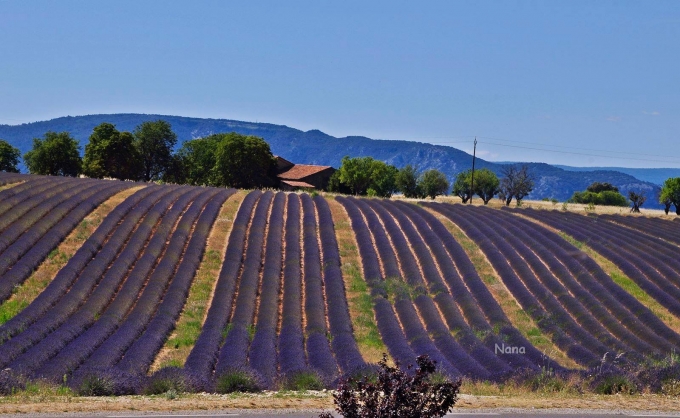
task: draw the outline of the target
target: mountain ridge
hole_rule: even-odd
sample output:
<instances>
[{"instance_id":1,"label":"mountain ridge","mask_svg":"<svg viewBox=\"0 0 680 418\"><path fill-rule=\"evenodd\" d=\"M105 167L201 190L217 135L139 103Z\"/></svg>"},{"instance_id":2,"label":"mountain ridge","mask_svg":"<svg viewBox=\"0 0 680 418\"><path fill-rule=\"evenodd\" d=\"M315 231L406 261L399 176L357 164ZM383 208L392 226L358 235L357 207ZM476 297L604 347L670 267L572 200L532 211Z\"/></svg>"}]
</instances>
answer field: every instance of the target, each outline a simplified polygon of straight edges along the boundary
<instances>
[{"instance_id":1,"label":"mountain ridge","mask_svg":"<svg viewBox=\"0 0 680 418\"><path fill-rule=\"evenodd\" d=\"M113 123L120 130L132 130L142 122L161 119L170 123L178 138L178 145L185 141L216 133L234 131L243 134L260 136L269 142L273 153L298 163L339 166L342 157L346 155L353 157L370 156L401 168L410 163L422 170L434 168L442 171L452 180L458 172L471 168L472 156L465 152L449 146L410 141L383 139L373 139L362 136L333 137L317 129L304 131L284 125L223 119L187 117L151 114L122 113L118 114L99 114L79 116L69 116L17 125L0 125L0 138L5 139L24 153L31 149L33 138L42 137L46 131L69 131L80 143L83 148L95 126L103 122ZM536 179L536 185L530 199L555 198L562 201L568 199L576 191L583 190L594 181L608 182L617 186L624 194L629 190L642 191L648 195L650 206L658 207L655 201L660 189L659 185L652 182L641 180L629 174L611 170L582 171L570 170L544 163L527 163ZM501 172L504 165L477 158L475 168L487 168L497 173Z\"/></svg>"}]
</instances>

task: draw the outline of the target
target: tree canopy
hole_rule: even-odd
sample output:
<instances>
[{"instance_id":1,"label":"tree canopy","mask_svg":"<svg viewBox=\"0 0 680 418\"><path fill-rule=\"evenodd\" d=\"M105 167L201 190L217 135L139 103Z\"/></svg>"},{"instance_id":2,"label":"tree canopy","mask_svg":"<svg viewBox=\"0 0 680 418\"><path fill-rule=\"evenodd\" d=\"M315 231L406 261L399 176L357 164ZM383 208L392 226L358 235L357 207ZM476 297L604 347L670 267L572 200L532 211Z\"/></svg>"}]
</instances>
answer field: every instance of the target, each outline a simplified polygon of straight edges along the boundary
<instances>
[{"instance_id":1,"label":"tree canopy","mask_svg":"<svg viewBox=\"0 0 680 418\"><path fill-rule=\"evenodd\" d=\"M4 140L0 139L0 171L3 171L13 173L18 173L19 171L17 167L19 163L20 153L19 149L14 147Z\"/></svg>"},{"instance_id":2,"label":"tree canopy","mask_svg":"<svg viewBox=\"0 0 680 418\"><path fill-rule=\"evenodd\" d=\"M68 132L62 132L58 133L50 131L45 134L43 139L34 138L32 150L24 154L24 160L31 174L73 176L78 176L81 172L82 162L79 151L80 148L77 140L72 137Z\"/></svg>"},{"instance_id":3,"label":"tree canopy","mask_svg":"<svg viewBox=\"0 0 680 418\"><path fill-rule=\"evenodd\" d=\"M422 191L423 195L434 199L438 196L447 194L450 186L446 176L441 172L435 169L430 169L423 173L420 179L419 186Z\"/></svg>"},{"instance_id":4,"label":"tree canopy","mask_svg":"<svg viewBox=\"0 0 680 418\"><path fill-rule=\"evenodd\" d=\"M186 183L193 185L199 185L216 186L219 182L215 168L216 162L216 155L218 144L225 138L226 134L215 134L206 137L187 141L183 143L182 147L178 152L177 156L182 165Z\"/></svg>"},{"instance_id":5,"label":"tree canopy","mask_svg":"<svg viewBox=\"0 0 680 418\"><path fill-rule=\"evenodd\" d=\"M130 132L119 132L112 123L102 123L94 128L88 143L85 147L85 153L83 161L83 173L89 177L98 178L110 177L125 180L136 180L140 178L142 173L142 163L140 155L135 145L135 139Z\"/></svg>"},{"instance_id":6,"label":"tree canopy","mask_svg":"<svg viewBox=\"0 0 680 418\"><path fill-rule=\"evenodd\" d=\"M596 193L600 193L606 191L610 191L618 193L619 189L611 184L607 182L594 182L586 188L588 192Z\"/></svg>"},{"instance_id":7,"label":"tree canopy","mask_svg":"<svg viewBox=\"0 0 680 418\"><path fill-rule=\"evenodd\" d=\"M358 157L352 158L345 156L339 169L337 177L341 183L348 187L355 195L369 195L380 197L390 197L397 189L396 179L398 171L395 167L369 157Z\"/></svg>"},{"instance_id":8,"label":"tree canopy","mask_svg":"<svg viewBox=\"0 0 680 418\"><path fill-rule=\"evenodd\" d=\"M460 198L461 198L463 204L467 203L471 196L472 191L471 186L471 170L466 170L458 173L455 179L452 190L452 194Z\"/></svg>"},{"instance_id":9,"label":"tree canopy","mask_svg":"<svg viewBox=\"0 0 680 418\"><path fill-rule=\"evenodd\" d=\"M254 136L247 136L232 132L227 134L218 134L216 150L214 171L213 175L215 185L239 188L251 188L272 187L276 186L276 161L267 142L262 138Z\"/></svg>"},{"instance_id":10,"label":"tree canopy","mask_svg":"<svg viewBox=\"0 0 680 418\"><path fill-rule=\"evenodd\" d=\"M659 200L665 207L664 209L666 214L668 214L670 210L670 206L673 205L675 206L676 214L680 216L680 177L673 178L669 178L665 180L660 193Z\"/></svg>"},{"instance_id":11,"label":"tree canopy","mask_svg":"<svg viewBox=\"0 0 680 418\"><path fill-rule=\"evenodd\" d=\"M396 176L396 187L406 198L418 198L422 197L422 192L419 187L418 182L418 176L417 169L409 164L399 170Z\"/></svg>"},{"instance_id":12,"label":"tree canopy","mask_svg":"<svg viewBox=\"0 0 680 418\"><path fill-rule=\"evenodd\" d=\"M483 201L485 205L496 195L499 193L500 181L494 172L486 168L476 170L474 174L473 192L479 196Z\"/></svg>"},{"instance_id":13,"label":"tree canopy","mask_svg":"<svg viewBox=\"0 0 680 418\"><path fill-rule=\"evenodd\" d=\"M593 182L585 191L579 192L575 192L568 201L570 202L582 204L590 204L608 206L628 206L628 202L625 196L619 192L618 188L609 183Z\"/></svg>"},{"instance_id":14,"label":"tree canopy","mask_svg":"<svg viewBox=\"0 0 680 418\"><path fill-rule=\"evenodd\" d=\"M172 131L171 126L168 122L161 120L145 122L136 127L134 131L135 146L141 158L142 178L144 181L148 181L161 179L166 170L172 166L173 162L173 149L177 140L176 134Z\"/></svg>"},{"instance_id":15,"label":"tree canopy","mask_svg":"<svg viewBox=\"0 0 680 418\"><path fill-rule=\"evenodd\" d=\"M499 192L499 197L504 201L507 207L510 203L514 197L519 205L522 199L528 195L533 190L534 184L533 176L530 173L527 165L517 166L512 165L510 166L505 166L502 171L503 176L500 181Z\"/></svg>"}]
</instances>

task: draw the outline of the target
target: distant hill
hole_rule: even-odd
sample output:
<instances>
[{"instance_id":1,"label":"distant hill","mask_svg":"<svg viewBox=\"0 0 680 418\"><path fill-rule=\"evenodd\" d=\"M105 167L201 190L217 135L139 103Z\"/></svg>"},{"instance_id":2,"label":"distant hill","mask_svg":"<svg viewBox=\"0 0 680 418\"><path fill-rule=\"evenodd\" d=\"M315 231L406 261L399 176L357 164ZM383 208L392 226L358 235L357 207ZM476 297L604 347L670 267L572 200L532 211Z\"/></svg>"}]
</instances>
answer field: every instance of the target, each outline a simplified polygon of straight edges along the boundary
<instances>
[{"instance_id":1,"label":"distant hill","mask_svg":"<svg viewBox=\"0 0 680 418\"><path fill-rule=\"evenodd\" d=\"M170 123L181 142L215 133L236 131L243 134L260 136L269 142L274 153L294 162L312 164L339 166L342 156L369 156L401 167L410 163L421 169L435 168L444 172L452 180L458 172L471 168L472 155L452 147L410 141L376 140L360 136L337 138L317 130L303 131L282 125L247 122L223 119L208 119L158 115L134 114L110 114L106 115L68 116L51 120L18 125L0 125L0 138L5 139L21 150L22 154L31 149L33 137L42 137L46 131L69 131L84 147L94 127L103 122L114 123L119 130L131 130L144 121L163 119ZM536 187L530 196L531 199L554 198L562 201L568 199L576 191L583 190L594 181L613 183L625 194L629 190L643 190L655 202L660 188L654 182L640 180L633 175L609 169L593 171L584 171L571 168L567 170L543 163L528 163L536 179ZM477 159L476 168L487 168L499 174L504 165Z\"/></svg>"},{"instance_id":2,"label":"distant hill","mask_svg":"<svg viewBox=\"0 0 680 418\"><path fill-rule=\"evenodd\" d=\"M554 166L570 171L586 171L601 170L616 171L634 176L638 179L660 185L662 185L665 180L671 177L680 177L680 168L636 168L614 167L575 167L559 165Z\"/></svg>"}]
</instances>

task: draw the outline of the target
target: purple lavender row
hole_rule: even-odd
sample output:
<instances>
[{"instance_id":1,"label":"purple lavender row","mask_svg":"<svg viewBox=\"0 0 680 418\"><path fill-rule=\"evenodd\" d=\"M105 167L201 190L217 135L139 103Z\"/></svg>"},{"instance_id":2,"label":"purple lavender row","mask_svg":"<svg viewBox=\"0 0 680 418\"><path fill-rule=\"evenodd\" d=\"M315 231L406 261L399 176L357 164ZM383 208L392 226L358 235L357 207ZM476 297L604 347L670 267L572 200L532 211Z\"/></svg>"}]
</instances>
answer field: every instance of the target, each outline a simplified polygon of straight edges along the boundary
<instances>
[{"instance_id":1,"label":"purple lavender row","mask_svg":"<svg viewBox=\"0 0 680 418\"><path fill-rule=\"evenodd\" d=\"M397 292L395 306L408 337L410 330L415 331L410 339L412 346L416 340L421 348L415 351L427 353L430 357L438 362L440 367L450 374L455 376L459 374L482 379L488 378L490 374L457 343L443 322L432 300L427 293L427 288L418 264L405 235L407 230L415 235L410 239L417 244L423 244L415 232L411 230L412 226L407 222L400 227L392 216L378 200L370 199L366 203L380 218L396 252L406 281L413 288L408 292ZM421 250L418 254L421 266L426 265L433 268L427 271L430 274L438 275L428 249L422 245L417 248ZM406 323L423 323L426 333L422 334L421 327L407 326Z\"/></svg>"},{"instance_id":2,"label":"purple lavender row","mask_svg":"<svg viewBox=\"0 0 680 418\"><path fill-rule=\"evenodd\" d=\"M94 324L100 314L107 315L105 309L117 295L122 295L121 299L127 299L132 303L143 284L148 273L165 244L169 232L186 205L195 197L196 192L184 187L184 192L171 209L164 213L164 209L159 208L158 212L163 213L162 219L155 230L145 249L143 245L150 234L155 223L149 225L148 234L139 240L131 240L113 264L97 287L82 305L77 310L58 326L47 330L47 334L40 342L36 342L23 354L10 363L10 367L15 370L21 370L24 374L29 375L38 369L45 362L54 356L70 342ZM142 230L141 225L137 232ZM133 265L132 271L128 272Z\"/></svg>"},{"instance_id":3,"label":"purple lavender row","mask_svg":"<svg viewBox=\"0 0 680 418\"><path fill-rule=\"evenodd\" d=\"M132 305L136 303L135 308L146 305L142 301L143 295L138 300L138 295L145 282L149 282L144 290L145 295L152 293L152 288L159 285L155 283L162 283L163 278L155 273L162 270L160 263L156 266L154 274L149 278L139 269L141 259L135 265L130 275L114 299L93 325L74 339L52 359L46 363L37 371L35 375L56 381L69 372L74 370L104 342L120 325ZM175 238L176 230L166 252L166 256L175 244L180 245ZM109 362L113 361L115 349L110 349L104 361ZM172 207L182 211L182 202L178 202ZM155 233L162 236L164 232L161 224ZM110 363L96 363L100 366L110 366ZM174 214L168 213L164 218L173 218ZM154 246L150 241L148 248ZM147 257L146 253L141 257ZM167 258L164 257L161 263ZM182 218L183 222L186 214Z\"/></svg>"},{"instance_id":4,"label":"purple lavender row","mask_svg":"<svg viewBox=\"0 0 680 418\"><path fill-rule=\"evenodd\" d=\"M583 338L579 335L582 331L578 325L574 324L558 304L550 306L549 311L545 310L541 302L550 296L548 293L534 294L527 288L520 276L524 279L533 273L526 268L522 268L523 260L515 254L502 252L487 235L487 231L483 231L476 226L480 223L473 223L459 210L453 210L452 205L439 204L429 206L446 216L459 226L480 248L524 311L531 316L542 331L551 336L552 341L564 352L578 363L587 366L595 367L608 349L593 338ZM593 340L588 344L584 344L583 340ZM518 267L517 273L513 267Z\"/></svg>"},{"instance_id":5,"label":"purple lavender row","mask_svg":"<svg viewBox=\"0 0 680 418\"><path fill-rule=\"evenodd\" d=\"M169 191L164 188L154 186L141 189L129 197L110 212L95 231L76 252L69 260L67 264L61 269L43 292L26 308L0 328L0 335L3 341L13 336L17 333L26 328L46 312L66 293L76 280L81 272L95 256L105 243L114 233L123 242L139 219L151 206L158 199L154 197ZM120 223L125 216L126 221L132 221L129 231L125 229L125 223L119 227ZM137 215L133 214L127 216L133 209L137 209Z\"/></svg>"},{"instance_id":6,"label":"purple lavender row","mask_svg":"<svg viewBox=\"0 0 680 418\"><path fill-rule=\"evenodd\" d=\"M511 323L495 299L479 276L474 266L464 250L442 223L431 213L417 206L399 202L395 202L407 213L411 213L418 216L411 217L415 225L425 230L424 222L438 238L458 271L450 270L450 266L443 269L444 279L451 290L451 294L446 296L452 296L461 307L466 320L471 326L489 335L484 340L487 347L495 349L496 343L501 347L503 343L518 347L525 347L526 352L523 356L505 355L504 360L514 368L530 368L541 367L548 362L555 364L552 360L533 346ZM442 266L447 266L446 259L442 253ZM491 326L493 332L489 334L486 323ZM557 365L553 369L561 368ZM436 298L443 297L437 294Z\"/></svg>"},{"instance_id":7,"label":"purple lavender row","mask_svg":"<svg viewBox=\"0 0 680 418\"><path fill-rule=\"evenodd\" d=\"M250 346L248 358L250 366L259 373L262 379L262 384L268 388L273 387L277 371L276 356L276 329L278 321L278 299L281 283L282 261L283 252L282 245L284 222L284 212L286 201L286 194L281 192L276 194L272 207L266 241L260 293L255 332Z\"/></svg>"},{"instance_id":8,"label":"purple lavender row","mask_svg":"<svg viewBox=\"0 0 680 418\"><path fill-rule=\"evenodd\" d=\"M14 209L21 203L37 195L44 193L57 185L62 183L62 181L58 181L59 177L51 177L44 179L30 179L22 184L0 191L0 217L6 212Z\"/></svg>"},{"instance_id":9,"label":"purple lavender row","mask_svg":"<svg viewBox=\"0 0 680 418\"><path fill-rule=\"evenodd\" d=\"M43 316L22 332L4 344L0 353L0 363L3 367L26 350L41 340L48 334L56 329L87 304L107 302L111 299L111 295L117 290L121 280L135 260L147 241L154 227L173 201L177 199L185 190L177 188L170 193L164 196L146 215L130 238L122 237L121 242L117 242L115 235L108 242L114 241L112 247L117 249L127 244L112 265L110 261L115 257L104 256L100 258L99 255L106 252L106 246L82 272L79 279L64 297L49 311L49 315ZM90 274L97 271L98 275Z\"/></svg>"},{"instance_id":10,"label":"purple lavender row","mask_svg":"<svg viewBox=\"0 0 680 418\"><path fill-rule=\"evenodd\" d=\"M426 354L438 362L438 366L448 374L454 376L459 376L460 372L455 369L451 372L445 369L453 367L441 354L435 345L430 340L427 332L420 321L410 300L406 300L410 296L397 293L394 297L395 301L393 305L407 341L413 352L419 355ZM368 222L368 228L373 236L380 260L382 263L385 277L394 280L401 280L402 275L397 262L397 257L393 249L386 232L378 217L363 199L347 198L350 202L354 203ZM386 290L386 283L383 282L379 284ZM412 360L408 360L404 365L411 364Z\"/></svg>"},{"instance_id":11,"label":"purple lavender row","mask_svg":"<svg viewBox=\"0 0 680 418\"><path fill-rule=\"evenodd\" d=\"M613 321L612 332L622 325L636 336L631 342L639 353L646 354L654 351L669 352L675 349L680 336L667 327L650 310L633 298L627 299L628 305L613 295L609 289L622 289L613 282L599 266L591 264L592 273L576 260L573 256L577 249L554 233L529 221L506 214L493 214L504 220L504 225L530 246L543 260L547 260L549 265L569 291L581 300L588 303L588 307L602 323L603 315L609 315L609 321ZM652 320L654 325L665 330L658 335L646 320ZM561 239L566 245L566 249L554 243ZM673 339L670 341L663 337L669 330ZM621 333L618 337L628 342L626 334ZM600 277L608 287L596 279L595 274ZM606 308L608 312L594 313Z\"/></svg>"},{"instance_id":12,"label":"purple lavender row","mask_svg":"<svg viewBox=\"0 0 680 418\"><path fill-rule=\"evenodd\" d=\"M181 254L193 224L205 203L215 190L203 190L193 187L190 192L182 196L165 215L145 249L143 255L137 260L122 289L102 316L112 322L111 329L116 331L99 346L85 362L86 368L110 368L118 362L134 339L140 335L163 294ZM112 310L110 319L108 310Z\"/></svg>"},{"instance_id":13,"label":"purple lavender row","mask_svg":"<svg viewBox=\"0 0 680 418\"><path fill-rule=\"evenodd\" d=\"M598 226L592 223L588 224L575 223L571 218L559 213L540 213L539 211L527 210L526 215L533 217L555 228L563 231L579 241L584 242L600 254L611 261L648 294L675 315L680 315L680 289L669 281L656 270L655 266L651 266L645 259L652 256L649 254L641 254L633 248L628 247L623 241L617 241L616 251L611 249L611 244L601 239L601 235L608 232L600 230Z\"/></svg>"},{"instance_id":14,"label":"purple lavender row","mask_svg":"<svg viewBox=\"0 0 680 418\"><path fill-rule=\"evenodd\" d=\"M16 173L0 172L0 186L2 186L19 182L26 180L27 180L25 175L18 174Z\"/></svg>"},{"instance_id":15,"label":"purple lavender row","mask_svg":"<svg viewBox=\"0 0 680 418\"><path fill-rule=\"evenodd\" d=\"M650 236L657 237L676 244L680 244L680 226L666 220L655 218L639 217L635 217L619 215L600 215L599 218L643 233Z\"/></svg>"},{"instance_id":16,"label":"purple lavender row","mask_svg":"<svg viewBox=\"0 0 680 418\"><path fill-rule=\"evenodd\" d=\"M130 374L137 373L146 374L157 354L172 331L186 301L193 279L199 267L211 228L224 202L235 190L222 190L213 196L209 203L205 207L194 226L193 232L182 256L182 260L178 267L166 292L151 321L141 335L130 347L121 361L116 367Z\"/></svg>"},{"instance_id":17,"label":"purple lavender row","mask_svg":"<svg viewBox=\"0 0 680 418\"><path fill-rule=\"evenodd\" d=\"M366 365L359 351L354 337L341 268L341 263L333 220L328 204L323 196L315 196L314 201L318 213L319 225L319 231L323 264L323 278L327 305L329 326L332 338L331 345L339 366L342 373L347 374L365 367Z\"/></svg>"},{"instance_id":18,"label":"purple lavender row","mask_svg":"<svg viewBox=\"0 0 680 418\"><path fill-rule=\"evenodd\" d=\"M35 225L6 250L0 262L0 300L6 300L12 294L14 287L24 282L48 255L89 213L114 194L123 190L126 186L122 184L115 184L93 193L83 192L80 196L71 198L68 202L70 207L72 203L81 202L71 209L64 207L60 208L69 211L58 223L51 225ZM58 213L56 209L43 219L57 217ZM10 260L17 260L12 266Z\"/></svg>"},{"instance_id":19,"label":"purple lavender row","mask_svg":"<svg viewBox=\"0 0 680 418\"><path fill-rule=\"evenodd\" d=\"M467 212L489 225L493 225L495 232L501 235L502 231L507 231L503 235L512 248L516 250L530 266L545 288L554 295L571 315L576 318L580 326L587 330L607 346L614 347L617 352L625 352L627 358L638 362L644 359L643 353L658 354L655 348L638 338L627 329L595 298L591 294L576 283L572 275L556 257L519 228L511 225L512 220L505 219L511 215L500 216L496 214L491 215L486 208Z\"/></svg>"},{"instance_id":20,"label":"purple lavender row","mask_svg":"<svg viewBox=\"0 0 680 418\"><path fill-rule=\"evenodd\" d=\"M338 365L332 353L328 339L328 330L326 324L326 312L324 299L321 266L321 258L319 249L316 213L313 202L309 195L303 194L301 198L303 212L302 225L303 251L304 309L306 322L305 333L305 348L308 360L309 366L317 370L325 380L331 381L338 374Z\"/></svg>"},{"instance_id":21,"label":"purple lavender row","mask_svg":"<svg viewBox=\"0 0 680 418\"><path fill-rule=\"evenodd\" d=\"M511 370L509 364L498 357L492 352L495 343L500 345L503 341L493 334L493 330L476 306L473 298L461 283L456 270L441 242L421 217L414 213L410 204L397 205L392 203L384 205L399 222L404 232L409 238L421 264L423 271L423 276L428 282L430 293L436 295L432 298L442 313L450 332L456 332L456 340L477 362L491 373L498 374L506 373ZM472 312L475 317L475 323L482 325L477 330L486 334L487 344L481 341L463 318L459 306ZM456 277L459 293L449 289L442 278L449 277ZM526 367L526 362L513 361ZM434 263L435 259L441 275Z\"/></svg>"},{"instance_id":22,"label":"purple lavender row","mask_svg":"<svg viewBox=\"0 0 680 418\"><path fill-rule=\"evenodd\" d=\"M412 255L410 252L401 251L399 245L407 247L404 241L394 242L394 246L399 250L399 255L405 258L399 258L400 264L396 262L397 257L388 236L393 239L404 240L403 235L401 236L380 223L378 216L367 202L370 200L349 198L355 202L369 223L369 227L374 237L376 246L383 262L386 277L396 280L403 280L404 275L409 278L405 281L414 288L413 293L422 293L425 288ZM438 363L438 367L446 374L452 377L457 377L462 374L440 351L434 342L430 340L426 326L421 321L413 305L410 292L397 289L394 296L395 300L393 304L407 339L414 352L420 355L425 354ZM390 221L390 217L380 217L384 221ZM399 269L400 265L404 270L403 276ZM396 225L391 225L391 229L397 229ZM390 272L396 271L396 275ZM407 258L410 253L411 259Z\"/></svg>"},{"instance_id":23,"label":"purple lavender row","mask_svg":"<svg viewBox=\"0 0 680 418\"><path fill-rule=\"evenodd\" d=\"M53 227L57 224L80 204L89 199L102 190L102 186L114 186L111 184L90 184L89 187L84 187L79 190L77 194L73 194L62 200L52 207L47 207L44 213L40 214L36 213L34 219L31 212L8 228L3 235L9 235L13 230L17 232L16 236L12 237L11 244L9 240L3 240L4 245L0 245L0 278L10 268L14 265L21 256L25 253ZM21 223L27 225L30 221L30 226L19 233Z\"/></svg>"},{"instance_id":24,"label":"purple lavender row","mask_svg":"<svg viewBox=\"0 0 680 418\"><path fill-rule=\"evenodd\" d=\"M246 251L241 275L238 285L238 289L232 315L229 324L230 328L222 346L216 368L216 375L220 375L232 369L241 369L247 365L247 357L250 340L250 335L248 327L252 326L256 303L260 271L264 252L265 236L268 214L274 195L270 190L263 194L258 203L250 226ZM278 199L279 210L282 210L282 201Z\"/></svg>"},{"instance_id":25,"label":"purple lavender row","mask_svg":"<svg viewBox=\"0 0 680 418\"><path fill-rule=\"evenodd\" d=\"M200 334L185 363L185 369L203 382L207 382L211 380L212 373L219 356L220 345L223 339L222 334L226 327L232 307L236 285L243 257L247 232L253 210L262 193L256 190L247 195L242 202L232 225L221 271L216 286L213 298Z\"/></svg>"},{"instance_id":26,"label":"purple lavender row","mask_svg":"<svg viewBox=\"0 0 680 418\"><path fill-rule=\"evenodd\" d=\"M281 375L288 376L305 369L306 363L304 348L304 340L302 328L302 304L300 226L301 205L298 195L292 193L288 196L285 232L285 256L283 270L283 294L281 318L281 325L278 338L278 362Z\"/></svg>"},{"instance_id":27,"label":"purple lavender row","mask_svg":"<svg viewBox=\"0 0 680 418\"><path fill-rule=\"evenodd\" d=\"M380 263L371 239L370 231L354 201L339 196L335 199L345 208L351 223L357 242L358 248L362 262L363 275L371 293L376 322L380 335L392 358L399 362L403 368L412 363L416 355L409 345L389 301L386 299L387 295L381 278Z\"/></svg>"},{"instance_id":28,"label":"purple lavender row","mask_svg":"<svg viewBox=\"0 0 680 418\"><path fill-rule=\"evenodd\" d=\"M58 205L63 202L87 189L95 186L97 182L93 180L78 182L65 182L30 199L25 203L6 213L0 219L0 254L4 251L26 231Z\"/></svg>"},{"instance_id":29,"label":"purple lavender row","mask_svg":"<svg viewBox=\"0 0 680 418\"><path fill-rule=\"evenodd\" d=\"M536 258L534 254L523 245L520 250L515 249L510 243L515 241L510 237L502 236L495 230L483 222L475 222L479 229L487 239L491 241L506 258L526 287L537 299L544 309L550 313L564 330L581 344L600 356L613 350L617 352L627 352L628 348L613 337L602 325L595 321L587 310L567 292L554 286L552 290L544 285L545 282L556 282L549 271ZM473 214L466 206L457 211L471 222L476 219L477 213ZM532 270L533 266L537 271Z\"/></svg>"},{"instance_id":30,"label":"purple lavender row","mask_svg":"<svg viewBox=\"0 0 680 418\"><path fill-rule=\"evenodd\" d=\"M662 337L671 344L680 347L680 336L656 316L650 309L643 305L634 297L613 281L592 258L582 256L576 257L572 255L579 252L575 247L557 235L541 227L539 230L551 243L543 243L550 248L558 247L572 257L565 265L572 270L580 266L588 272L589 276L574 274L578 279L592 277L596 282L587 282L582 285L590 290L599 297L604 297L603 302L606 306L618 309L619 304L638 318L645 328L639 328L633 324L629 326L627 320L621 321L632 329L636 327L642 338L654 341L653 337L647 334L648 329Z\"/></svg>"}]
</instances>

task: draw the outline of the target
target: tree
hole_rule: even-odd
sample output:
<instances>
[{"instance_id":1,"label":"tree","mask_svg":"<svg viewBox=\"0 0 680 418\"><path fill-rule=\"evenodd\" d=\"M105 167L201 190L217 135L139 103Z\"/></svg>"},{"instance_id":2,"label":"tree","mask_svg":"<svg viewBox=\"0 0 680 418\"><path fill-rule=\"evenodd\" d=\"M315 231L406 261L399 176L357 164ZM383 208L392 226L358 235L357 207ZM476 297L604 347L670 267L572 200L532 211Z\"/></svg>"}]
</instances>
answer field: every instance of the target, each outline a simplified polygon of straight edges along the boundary
<instances>
[{"instance_id":1,"label":"tree","mask_svg":"<svg viewBox=\"0 0 680 418\"><path fill-rule=\"evenodd\" d=\"M254 136L246 136L234 132L226 134L219 134L219 141L216 148L215 163L213 176L216 185L238 188L253 188L272 187L276 186L276 161L267 142L262 138Z\"/></svg>"},{"instance_id":2,"label":"tree","mask_svg":"<svg viewBox=\"0 0 680 418\"><path fill-rule=\"evenodd\" d=\"M125 180L136 180L140 178L142 168L140 155L135 145L135 140L131 132L119 132L112 123L102 123L94 128L88 143L85 147L85 155L83 161L83 173L87 176L94 178L102 178L107 177Z\"/></svg>"},{"instance_id":3,"label":"tree","mask_svg":"<svg viewBox=\"0 0 680 418\"><path fill-rule=\"evenodd\" d=\"M594 193L600 193L606 191L620 192L619 191L619 189L611 184L607 182L602 183L598 182L594 182L589 186L587 187L587 191Z\"/></svg>"},{"instance_id":4,"label":"tree","mask_svg":"<svg viewBox=\"0 0 680 418\"><path fill-rule=\"evenodd\" d=\"M32 150L24 154L24 159L30 173L43 175L78 176L81 171L82 162L79 151L80 148L78 142L67 132L62 132L58 133L50 131L44 135L44 139L34 138Z\"/></svg>"},{"instance_id":5,"label":"tree","mask_svg":"<svg viewBox=\"0 0 680 418\"><path fill-rule=\"evenodd\" d=\"M145 122L136 127L134 131L135 145L140 156L142 169L142 177L144 181L156 180L160 179L173 162L172 156L172 152L177 140L176 134L172 131L171 126L168 122L161 120Z\"/></svg>"},{"instance_id":6,"label":"tree","mask_svg":"<svg viewBox=\"0 0 680 418\"><path fill-rule=\"evenodd\" d=\"M505 201L506 206L508 207L514 197L519 205L522 199L528 195L533 190L534 184L533 178L529 172L529 169L527 165L523 165L519 167L515 166L505 166L502 170L503 177L500 181L499 192L499 197Z\"/></svg>"},{"instance_id":7,"label":"tree","mask_svg":"<svg viewBox=\"0 0 680 418\"><path fill-rule=\"evenodd\" d=\"M214 134L206 137L184 142L177 155L183 166L186 182L192 185L199 185L216 186L219 182L217 169L215 171L217 148L221 141L226 139L228 134Z\"/></svg>"},{"instance_id":8,"label":"tree","mask_svg":"<svg viewBox=\"0 0 680 418\"><path fill-rule=\"evenodd\" d=\"M483 201L485 205L499 192L500 181L499 180L495 173L488 169L485 168L480 170L475 171L473 189L474 193L478 195Z\"/></svg>"},{"instance_id":9,"label":"tree","mask_svg":"<svg viewBox=\"0 0 680 418\"><path fill-rule=\"evenodd\" d=\"M646 200L646 196L642 193L638 193L631 191L629 191L629 201L630 199L632 205L631 210L631 212L636 213L640 213L640 208L644 203Z\"/></svg>"},{"instance_id":10,"label":"tree","mask_svg":"<svg viewBox=\"0 0 680 418\"><path fill-rule=\"evenodd\" d=\"M18 173L19 171L17 167L19 163L20 153L19 149L14 147L4 140L0 139L0 171L3 171L11 173Z\"/></svg>"},{"instance_id":11,"label":"tree","mask_svg":"<svg viewBox=\"0 0 680 418\"><path fill-rule=\"evenodd\" d=\"M409 164L399 170L396 176L396 186L398 190L402 192L405 197L410 198L419 198L422 196L422 192L418 186L418 176L417 169Z\"/></svg>"},{"instance_id":12,"label":"tree","mask_svg":"<svg viewBox=\"0 0 680 418\"><path fill-rule=\"evenodd\" d=\"M674 178L668 178L664 183L661 190L660 197L660 201L665 207L665 211L668 215L670 208L671 204L675 206L677 216L680 215L680 177L676 177Z\"/></svg>"},{"instance_id":13,"label":"tree","mask_svg":"<svg viewBox=\"0 0 680 418\"><path fill-rule=\"evenodd\" d=\"M457 175L453 185L452 194L461 198L463 204L467 203L471 196L471 170L467 170L461 172Z\"/></svg>"},{"instance_id":14,"label":"tree","mask_svg":"<svg viewBox=\"0 0 680 418\"><path fill-rule=\"evenodd\" d=\"M422 191L423 195L435 199L439 195L447 195L450 185L445 175L441 172L435 169L430 169L423 173L419 180L418 186Z\"/></svg>"},{"instance_id":15,"label":"tree","mask_svg":"<svg viewBox=\"0 0 680 418\"><path fill-rule=\"evenodd\" d=\"M396 181L396 177L398 174L398 170L395 166L387 164L381 161L374 161L371 174L371 184L367 191L368 196L388 198L397 191Z\"/></svg>"},{"instance_id":16,"label":"tree","mask_svg":"<svg viewBox=\"0 0 680 418\"><path fill-rule=\"evenodd\" d=\"M385 197L389 197L397 190L396 183L396 178L398 171L395 167L369 157L358 157L352 158L347 156L343 157L341 166L338 171L338 179L356 195L365 195L369 193L373 196Z\"/></svg>"}]
</instances>

